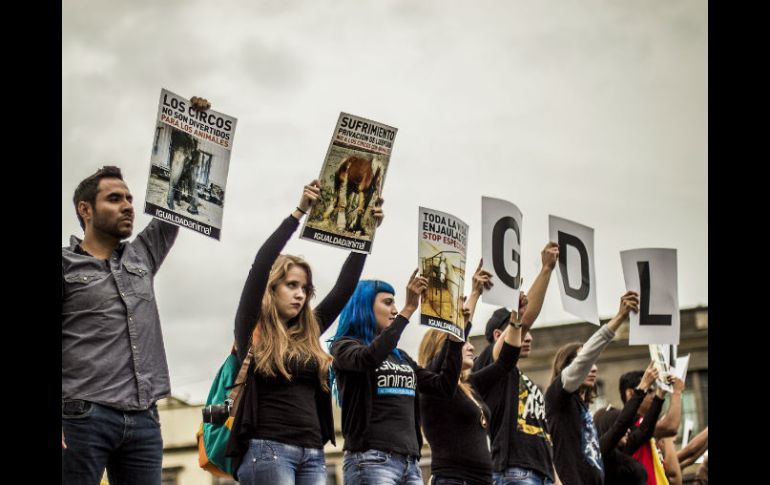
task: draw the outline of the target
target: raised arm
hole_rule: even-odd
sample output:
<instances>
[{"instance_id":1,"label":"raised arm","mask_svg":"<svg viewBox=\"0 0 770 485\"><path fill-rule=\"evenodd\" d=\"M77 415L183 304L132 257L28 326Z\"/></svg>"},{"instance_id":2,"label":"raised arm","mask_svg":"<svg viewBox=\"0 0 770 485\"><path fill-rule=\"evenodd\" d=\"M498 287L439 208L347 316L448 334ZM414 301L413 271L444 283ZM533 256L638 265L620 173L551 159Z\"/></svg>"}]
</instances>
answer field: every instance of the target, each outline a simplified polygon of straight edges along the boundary
<instances>
[{"instance_id":1,"label":"raised arm","mask_svg":"<svg viewBox=\"0 0 770 485\"><path fill-rule=\"evenodd\" d=\"M462 364L462 352L463 342L449 336L444 345L445 349L440 355L444 356L439 373L422 367L407 357L415 371L417 382L417 387L419 392L445 398L451 398L454 394L459 381Z\"/></svg>"},{"instance_id":2,"label":"raised arm","mask_svg":"<svg viewBox=\"0 0 770 485\"><path fill-rule=\"evenodd\" d=\"M459 382L462 364L462 349L465 343L452 335L448 335L440 354L431 362L425 364L430 368L423 368L406 355L406 357L415 372L417 383L417 388L419 392L445 398L452 398ZM414 287L420 291L411 292L408 303L410 311L409 317L419 305L420 298L427 289L427 278L419 276L419 286ZM464 308L463 314L467 323L466 328L466 336L469 328L471 313L468 309ZM417 271L416 269L411 278L415 278ZM438 373L434 370L440 366ZM412 286L412 280L410 280L410 289Z\"/></svg>"},{"instance_id":3,"label":"raised arm","mask_svg":"<svg viewBox=\"0 0 770 485\"><path fill-rule=\"evenodd\" d=\"M505 341L502 346L501 350L498 357L493 363L482 368L474 372L470 375L470 380L474 388L484 397L496 385L502 380L506 378L508 374L516 365L519 358L521 347L521 343L514 345Z\"/></svg>"},{"instance_id":4,"label":"raised arm","mask_svg":"<svg viewBox=\"0 0 770 485\"><path fill-rule=\"evenodd\" d=\"M410 318L419 305L420 294L427 288L427 279L418 275L415 269L410 278L407 286L405 306L390 325L386 328L368 345L351 338L342 338L333 343L330 351L335 360L335 365L342 370L363 372L375 368L380 365L397 346L400 338Z\"/></svg>"},{"instance_id":5,"label":"raised arm","mask_svg":"<svg viewBox=\"0 0 770 485\"><path fill-rule=\"evenodd\" d=\"M708 447L708 427L703 430L691 440L690 440L686 446L679 450L677 454L678 460L682 468L686 467L692 464L705 452Z\"/></svg>"},{"instance_id":6,"label":"raised arm","mask_svg":"<svg viewBox=\"0 0 770 485\"><path fill-rule=\"evenodd\" d=\"M683 485L683 480L681 466L678 460L674 444L674 438L664 438L661 442L664 460L663 463L665 472L670 485Z\"/></svg>"},{"instance_id":7,"label":"raised arm","mask_svg":"<svg viewBox=\"0 0 770 485\"><path fill-rule=\"evenodd\" d=\"M331 325L343 309L348 300L355 290L361 275L366 260L367 254L351 252L343 264L334 287L330 291L326 296L314 309L318 321L320 326L320 334L324 333Z\"/></svg>"},{"instance_id":8,"label":"raised arm","mask_svg":"<svg viewBox=\"0 0 770 485\"><path fill-rule=\"evenodd\" d=\"M495 343L492 349L493 362L471 374L469 378L474 388L483 396L488 395L492 388L500 383L516 365L520 354L522 336L521 324L516 328L511 327L513 321L509 319L509 324ZM483 260L481 260L474 276L474 286L472 294L476 293L480 296L483 291L494 285L490 280L492 275L482 269ZM525 312L528 304L527 296L521 291L519 306L519 314Z\"/></svg>"},{"instance_id":9,"label":"raised arm","mask_svg":"<svg viewBox=\"0 0 770 485\"><path fill-rule=\"evenodd\" d=\"M298 206L278 227L261 246L256 255L244 285L236 313L234 331L239 361L244 359L248 351L251 335L260 313L262 301L272 266L287 242L299 225L299 220L303 214L300 209L307 211L311 205L312 197L319 197L318 181L314 180L303 187L303 193Z\"/></svg>"},{"instance_id":10,"label":"raised arm","mask_svg":"<svg viewBox=\"0 0 770 485\"><path fill-rule=\"evenodd\" d=\"M626 320L629 311L638 311L639 298L637 292L627 291L621 298L620 308L616 315L605 325L599 328L582 347L575 358L561 373L561 377L564 390L571 393L577 391L603 350L612 340L621 323Z\"/></svg>"},{"instance_id":11,"label":"raised arm","mask_svg":"<svg viewBox=\"0 0 770 485\"><path fill-rule=\"evenodd\" d=\"M624 450L628 454L632 454L643 444L649 441L653 436L654 428L660 414L664 400L661 394L662 390L656 388L656 394L643 418L641 425L637 428L632 429L629 434Z\"/></svg>"},{"instance_id":12,"label":"raised arm","mask_svg":"<svg viewBox=\"0 0 770 485\"><path fill-rule=\"evenodd\" d=\"M440 373L444 365L444 361L449 350L449 346L447 344L450 337L448 333L445 337L445 341L440 350L429 362L425 363L424 368L431 371L435 373ZM465 336L466 334L466 339L469 334L471 325L466 323Z\"/></svg>"},{"instance_id":13,"label":"raised arm","mask_svg":"<svg viewBox=\"0 0 770 485\"><path fill-rule=\"evenodd\" d=\"M335 366L342 370L361 372L373 369L380 365L397 346L401 335L409 322L407 318L399 314L388 328L384 329L368 346L353 338L342 338L334 342L331 347L330 352L334 358Z\"/></svg>"},{"instance_id":14,"label":"raised arm","mask_svg":"<svg viewBox=\"0 0 770 485\"><path fill-rule=\"evenodd\" d=\"M510 331L506 330L495 343L492 350L493 362L497 360L505 343L510 347L515 347L516 351L512 349L506 352L506 360L499 365L496 370L492 369L489 374L476 372L474 386L483 394L479 387L486 388L497 380L496 373L503 369L511 369L516 365L521 345L522 329L518 328ZM478 301L484 290L490 289L494 284L491 280L493 275L483 269L483 259L481 259L474 273L472 280L472 290L464 309L467 326L471 322ZM519 314L523 314L528 304L527 296L520 291Z\"/></svg>"},{"instance_id":15,"label":"raised arm","mask_svg":"<svg viewBox=\"0 0 770 485\"><path fill-rule=\"evenodd\" d=\"M150 268L153 274L156 274L175 241L179 231L179 226L154 218L141 233L135 238L135 244L140 243L149 256L152 267Z\"/></svg>"},{"instance_id":16,"label":"raised arm","mask_svg":"<svg viewBox=\"0 0 770 485\"><path fill-rule=\"evenodd\" d=\"M522 325L521 334L523 337L528 332L538 317L543 305L546 292L550 279L551 275L559 256L559 248L557 243L553 242L548 242L541 252L541 256L542 268L532 285L527 296L527 305L524 309L520 303L518 315L511 315L512 319L517 318ZM495 343L493 350L493 360L497 359L502 347L503 335Z\"/></svg>"},{"instance_id":17,"label":"raised arm","mask_svg":"<svg viewBox=\"0 0 770 485\"><path fill-rule=\"evenodd\" d=\"M351 252L348 256L340 271L336 283L332 289L327 295L314 309L317 318L321 327L319 332L323 333L328 329L340 313L355 290L361 275L366 259L367 254ZM378 198L375 202L373 214L377 226L380 225L384 217L382 206L384 199Z\"/></svg>"},{"instance_id":18,"label":"raised arm","mask_svg":"<svg viewBox=\"0 0 770 485\"><path fill-rule=\"evenodd\" d=\"M522 333L526 334L537 319L542 308L546 292L551 276L559 257L559 248L558 243L552 241L547 243L541 253L542 268L533 283L528 292L529 304L526 312L521 312L521 321L523 325Z\"/></svg>"},{"instance_id":19,"label":"raised arm","mask_svg":"<svg viewBox=\"0 0 770 485\"><path fill-rule=\"evenodd\" d=\"M600 438L600 446L602 454L605 455L611 450L616 447L634 421L638 409L646 395L647 391L657 378L658 372L652 363L649 364L639 384L634 391L633 395L626 403L615 421L612 425Z\"/></svg>"},{"instance_id":20,"label":"raised arm","mask_svg":"<svg viewBox=\"0 0 770 485\"><path fill-rule=\"evenodd\" d=\"M493 362L498 359L503 348L504 343L514 347L520 348L525 332L523 324L520 318L528 309L529 303L528 296L523 292L519 292L519 311L510 313L508 324L498 339L494 344L492 351Z\"/></svg>"},{"instance_id":21,"label":"raised arm","mask_svg":"<svg viewBox=\"0 0 770 485\"><path fill-rule=\"evenodd\" d=\"M483 259L481 259L472 277L472 287L471 292L464 306L464 313L466 322L472 322L477 303L482 294L485 289L490 289L493 285L491 280L492 274L482 269Z\"/></svg>"},{"instance_id":22,"label":"raised arm","mask_svg":"<svg viewBox=\"0 0 770 485\"><path fill-rule=\"evenodd\" d=\"M668 381L672 384L673 390L668 409L666 413L657 423L654 434L656 439L660 439L666 437L676 437L681 423L681 403L682 393L684 389L684 384L682 380L673 375L668 375Z\"/></svg>"}]
</instances>

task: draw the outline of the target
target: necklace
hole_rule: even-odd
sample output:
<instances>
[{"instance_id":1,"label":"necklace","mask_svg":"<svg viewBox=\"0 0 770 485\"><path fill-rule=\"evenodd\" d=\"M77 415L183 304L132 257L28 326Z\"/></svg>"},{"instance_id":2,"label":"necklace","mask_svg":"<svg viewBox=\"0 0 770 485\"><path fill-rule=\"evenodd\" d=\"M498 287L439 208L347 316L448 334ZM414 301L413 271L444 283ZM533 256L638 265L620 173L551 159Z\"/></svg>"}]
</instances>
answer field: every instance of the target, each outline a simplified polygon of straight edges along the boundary
<instances>
[{"instance_id":1,"label":"necklace","mask_svg":"<svg viewBox=\"0 0 770 485\"><path fill-rule=\"evenodd\" d=\"M473 396L471 391L470 395L469 396L473 403L479 408L480 414L479 423L480 421L480 426L485 429L487 428L487 420L486 418L482 407L476 400Z\"/></svg>"}]
</instances>

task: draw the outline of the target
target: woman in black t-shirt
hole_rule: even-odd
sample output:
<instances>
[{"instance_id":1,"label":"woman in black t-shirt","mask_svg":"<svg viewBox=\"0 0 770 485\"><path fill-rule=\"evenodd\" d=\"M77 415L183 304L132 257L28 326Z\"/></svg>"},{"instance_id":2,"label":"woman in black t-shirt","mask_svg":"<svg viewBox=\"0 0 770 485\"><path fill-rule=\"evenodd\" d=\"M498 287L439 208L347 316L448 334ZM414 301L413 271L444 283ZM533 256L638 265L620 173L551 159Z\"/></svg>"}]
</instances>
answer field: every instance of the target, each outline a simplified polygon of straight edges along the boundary
<instances>
[{"instance_id":1,"label":"woman in black t-shirt","mask_svg":"<svg viewBox=\"0 0 770 485\"><path fill-rule=\"evenodd\" d=\"M466 342L463 347L462 372L458 386L460 391L448 399L427 394L421 396L421 410L423 429L431 447L431 484L439 485L461 483L472 485L491 485L493 481L493 471L489 430L490 410L481 397L502 379L507 379L508 374L517 362L521 346L521 323L517 317L525 312L527 304L525 293L520 293L519 310L510 317L508 327L500 337L503 342L499 358L493 363L475 372L471 372L474 363L473 346L467 339L470 329L470 324L476 304L484 289L491 286L491 274L483 270L481 261L473 276L471 293L464 309L466 320ZM428 369L432 369L438 362L446 340L445 334L437 330L429 330L424 336L419 349L418 361Z\"/></svg>"},{"instance_id":2,"label":"woman in black t-shirt","mask_svg":"<svg viewBox=\"0 0 770 485\"><path fill-rule=\"evenodd\" d=\"M621 298L620 308L617 313L606 325L599 327L593 335L584 343L574 342L563 345L554 356L551 382L545 394L545 410L554 444L554 462L558 476L564 485L604 485L604 469L596 429L588 407L596 393L595 385L598 369L595 363L604 349L614 338L615 332L626 319L630 311L638 311L639 299L637 292L628 291Z\"/></svg>"},{"instance_id":3,"label":"woman in black t-shirt","mask_svg":"<svg viewBox=\"0 0 770 485\"><path fill-rule=\"evenodd\" d=\"M308 304L314 293L310 265L299 257L279 254L299 224L299 220L320 197L319 182L315 180L304 187L300 203L273 233L258 251L244 286L235 319L235 339L239 361L250 358L249 371L232 427L232 431L227 447L227 455L233 458L235 476L242 484L289 483L300 485L324 485L327 480L322 446L328 441L335 442L328 374L332 359L321 347L319 337L336 318L356 286L365 261L365 255L351 252L344 264L334 288L313 310ZM379 199L373 214L378 224L382 217Z\"/></svg>"},{"instance_id":4,"label":"woman in black t-shirt","mask_svg":"<svg viewBox=\"0 0 770 485\"><path fill-rule=\"evenodd\" d=\"M419 398L418 391L450 397L455 391L460 373L460 354L462 343L458 340L447 345L439 373L418 366L405 351L397 348L398 340L420 302L420 297L427 287L427 279L417 275L416 269L407 284L406 304L399 313L395 304L395 292L392 286L382 281L368 280L361 281L341 314L336 335L331 340L330 351L334 358L333 376L342 413L342 430L344 438L344 484L375 483L379 485L423 485L418 464L422 442L420 429Z\"/></svg>"}]
</instances>

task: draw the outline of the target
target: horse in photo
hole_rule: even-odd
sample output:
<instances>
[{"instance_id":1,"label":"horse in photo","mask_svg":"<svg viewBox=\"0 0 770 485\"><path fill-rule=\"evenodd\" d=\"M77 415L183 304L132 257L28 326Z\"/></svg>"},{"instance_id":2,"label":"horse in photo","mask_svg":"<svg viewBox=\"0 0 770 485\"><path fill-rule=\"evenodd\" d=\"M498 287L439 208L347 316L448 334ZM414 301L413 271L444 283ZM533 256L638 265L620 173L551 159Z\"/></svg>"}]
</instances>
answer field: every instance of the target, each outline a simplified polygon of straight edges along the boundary
<instances>
[{"instance_id":1,"label":"horse in photo","mask_svg":"<svg viewBox=\"0 0 770 485\"><path fill-rule=\"evenodd\" d=\"M335 200L331 201L323 215L323 219L326 223L336 211L338 228L365 234L365 230L362 224L363 215L375 192L379 192L382 181L383 168L379 165L374 170L372 159L354 155L350 155L339 166L334 177ZM347 209L354 206L354 201L358 203L352 213Z\"/></svg>"}]
</instances>

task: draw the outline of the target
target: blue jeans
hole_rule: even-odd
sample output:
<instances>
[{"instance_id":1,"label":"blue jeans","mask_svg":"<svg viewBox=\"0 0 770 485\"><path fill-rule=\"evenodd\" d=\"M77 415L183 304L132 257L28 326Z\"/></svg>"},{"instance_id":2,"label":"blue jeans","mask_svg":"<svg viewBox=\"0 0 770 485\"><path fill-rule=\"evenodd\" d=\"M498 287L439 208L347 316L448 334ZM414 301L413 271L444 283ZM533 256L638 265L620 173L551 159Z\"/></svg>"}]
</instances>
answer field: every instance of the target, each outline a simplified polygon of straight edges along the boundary
<instances>
[{"instance_id":1,"label":"blue jeans","mask_svg":"<svg viewBox=\"0 0 770 485\"><path fill-rule=\"evenodd\" d=\"M423 485L423 481L417 458L393 453L371 449L364 452L355 452L345 451L343 460L344 485Z\"/></svg>"},{"instance_id":2,"label":"blue jeans","mask_svg":"<svg viewBox=\"0 0 770 485\"><path fill-rule=\"evenodd\" d=\"M505 470L504 473L494 472L493 475L495 485L553 485L554 482L552 481L546 476L534 470L520 467L510 467Z\"/></svg>"},{"instance_id":3,"label":"blue jeans","mask_svg":"<svg viewBox=\"0 0 770 485\"><path fill-rule=\"evenodd\" d=\"M430 482L429 481L430 485L473 485L469 482L461 479L444 477L440 476L432 475Z\"/></svg>"},{"instance_id":4,"label":"blue jeans","mask_svg":"<svg viewBox=\"0 0 770 485\"><path fill-rule=\"evenodd\" d=\"M237 473L240 484L245 485L325 485L327 481L327 475L323 449L309 448L285 444L270 440L262 439L250 439L249 448L244 456Z\"/></svg>"},{"instance_id":5,"label":"blue jeans","mask_svg":"<svg viewBox=\"0 0 770 485\"><path fill-rule=\"evenodd\" d=\"M62 450L62 485L99 485L106 467L110 485L159 485L161 481L162 457L163 447L157 408L154 404L147 411L123 411L82 400L70 400L62 402L62 427L67 448Z\"/></svg>"}]
</instances>

